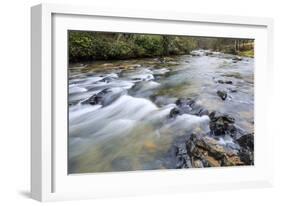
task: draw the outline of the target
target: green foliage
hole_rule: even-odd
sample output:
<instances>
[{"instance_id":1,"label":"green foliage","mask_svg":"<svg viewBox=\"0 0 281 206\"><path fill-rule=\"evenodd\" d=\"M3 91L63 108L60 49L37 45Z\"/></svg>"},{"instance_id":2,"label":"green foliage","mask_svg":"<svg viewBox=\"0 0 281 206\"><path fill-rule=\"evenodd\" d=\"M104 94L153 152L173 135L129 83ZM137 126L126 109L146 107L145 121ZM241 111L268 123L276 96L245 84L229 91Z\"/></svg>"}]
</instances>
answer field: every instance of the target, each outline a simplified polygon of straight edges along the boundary
<instances>
[{"instance_id":1,"label":"green foliage","mask_svg":"<svg viewBox=\"0 0 281 206\"><path fill-rule=\"evenodd\" d=\"M142 55L146 57L161 56L163 53L162 41L162 36L158 35L136 35L134 39L134 44L138 47L135 49L139 49L142 51L140 52L137 51L137 53L141 53Z\"/></svg>"},{"instance_id":2,"label":"green foliage","mask_svg":"<svg viewBox=\"0 0 281 206\"><path fill-rule=\"evenodd\" d=\"M71 62L95 60L118 59L123 59L147 57L151 57L175 55L188 54L193 50L197 48L208 49L230 53L234 53L236 54L244 50L253 49L253 41L249 40L241 40L226 38L213 38L176 36L160 35L129 34L121 33L90 32L79 31L70 31L68 40L69 46L69 61Z\"/></svg>"},{"instance_id":3,"label":"green foliage","mask_svg":"<svg viewBox=\"0 0 281 206\"><path fill-rule=\"evenodd\" d=\"M74 61L78 58L82 60L85 60L91 56L92 51L93 41L92 37L88 32L84 32L84 33L82 36L80 33L76 32L70 32L69 35L69 56L70 60L74 60Z\"/></svg>"},{"instance_id":4,"label":"green foliage","mask_svg":"<svg viewBox=\"0 0 281 206\"><path fill-rule=\"evenodd\" d=\"M131 45L125 42L121 41L122 42L114 42L112 43L109 51L108 52L108 57L112 59L123 59L130 58L134 56L133 53L133 49Z\"/></svg>"},{"instance_id":5,"label":"green foliage","mask_svg":"<svg viewBox=\"0 0 281 206\"><path fill-rule=\"evenodd\" d=\"M173 54L187 54L191 51L197 48L197 44L196 40L192 37L186 38L179 37L175 37L172 44L170 53Z\"/></svg>"},{"instance_id":6,"label":"green foliage","mask_svg":"<svg viewBox=\"0 0 281 206\"><path fill-rule=\"evenodd\" d=\"M239 52L239 56L249 57L254 58L254 50L252 49L248 50L246 50Z\"/></svg>"},{"instance_id":7,"label":"green foliage","mask_svg":"<svg viewBox=\"0 0 281 206\"><path fill-rule=\"evenodd\" d=\"M187 37L178 37L158 35L129 34L113 33L82 32L79 31L69 31L69 58L70 62L83 61L101 59L123 59L145 57L152 57L173 55L182 54L186 54L196 47L193 38Z\"/></svg>"}]
</instances>

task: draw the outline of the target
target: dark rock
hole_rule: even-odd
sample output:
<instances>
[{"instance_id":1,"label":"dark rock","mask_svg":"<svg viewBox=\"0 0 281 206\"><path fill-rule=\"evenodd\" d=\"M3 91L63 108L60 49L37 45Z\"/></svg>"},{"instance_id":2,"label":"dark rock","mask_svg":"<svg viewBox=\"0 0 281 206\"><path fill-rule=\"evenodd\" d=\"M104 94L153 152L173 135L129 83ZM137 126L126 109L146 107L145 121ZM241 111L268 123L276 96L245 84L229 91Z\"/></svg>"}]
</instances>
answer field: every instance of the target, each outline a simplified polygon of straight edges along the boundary
<instances>
[{"instance_id":1,"label":"dark rock","mask_svg":"<svg viewBox=\"0 0 281 206\"><path fill-rule=\"evenodd\" d=\"M190 114L199 116L208 115L209 113L209 111L201 106L201 105L196 104L195 100L189 99L180 98L175 102L177 106L177 108L172 109L169 116L172 117L174 117L178 115L186 114Z\"/></svg>"},{"instance_id":2,"label":"dark rock","mask_svg":"<svg viewBox=\"0 0 281 206\"><path fill-rule=\"evenodd\" d=\"M142 79L140 78L132 78L133 81L142 81Z\"/></svg>"},{"instance_id":3,"label":"dark rock","mask_svg":"<svg viewBox=\"0 0 281 206\"><path fill-rule=\"evenodd\" d=\"M236 140L240 146L246 149L253 151L254 149L254 135L253 133L249 133L249 134L244 135L240 137L240 138Z\"/></svg>"},{"instance_id":4,"label":"dark rock","mask_svg":"<svg viewBox=\"0 0 281 206\"><path fill-rule=\"evenodd\" d=\"M227 92L219 90L218 89L217 94L222 100L225 100L227 97Z\"/></svg>"},{"instance_id":5,"label":"dark rock","mask_svg":"<svg viewBox=\"0 0 281 206\"><path fill-rule=\"evenodd\" d=\"M191 162L190 156L188 154L187 150L186 145L185 143L181 143L176 146L177 150L176 155L176 166L177 170L179 168L188 168L192 167Z\"/></svg>"},{"instance_id":6,"label":"dark rock","mask_svg":"<svg viewBox=\"0 0 281 206\"><path fill-rule=\"evenodd\" d=\"M182 111L178 108L173 108L170 112L169 117L172 118L176 117L177 116L182 114Z\"/></svg>"},{"instance_id":7,"label":"dark rock","mask_svg":"<svg viewBox=\"0 0 281 206\"><path fill-rule=\"evenodd\" d=\"M218 80L217 82L221 84L231 84L234 83L230 80L224 80L226 81L222 80Z\"/></svg>"},{"instance_id":8,"label":"dark rock","mask_svg":"<svg viewBox=\"0 0 281 206\"><path fill-rule=\"evenodd\" d=\"M230 80L227 80L223 82L226 84L230 84L234 83Z\"/></svg>"},{"instance_id":9,"label":"dark rock","mask_svg":"<svg viewBox=\"0 0 281 206\"><path fill-rule=\"evenodd\" d=\"M214 111L210 113L209 116L212 121L215 121L219 119L220 118L221 118L225 121L229 123L235 123L235 118L234 118L231 116L227 114L223 114L219 112Z\"/></svg>"},{"instance_id":10,"label":"dark rock","mask_svg":"<svg viewBox=\"0 0 281 206\"><path fill-rule=\"evenodd\" d=\"M103 90L105 92L101 92L97 94L95 94L88 99L82 102L82 104L90 104L92 105L101 104L102 100L102 96L106 93L106 89L105 91Z\"/></svg>"},{"instance_id":11,"label":"dark rock","mask_svg":"<svg viewBox=\"0 0 281 206\"><path fill-rule=\"evenodd\" d=\"M180 98L175 102L177 106L183 107L188 106L188 107L193 104L195 103L195 101L191 99L187 98L186 99L184 98Z\"/></svg>"},{"instance_id":12,"label":"dark rock","mask_svg":"<svg viewBox=\"0 0 281 206\"><path fill-rule=\"evenodd\" d=\"M213 112L209 114L210 121L209 125L211 132L212 135L223 135L228 134L233 137L235 137L237 133L237 130L235 126L234 127L235 119L229 115L225 114L221 114L217 112Z\"/></svg>"},{"instance_id":13,"label":"dark rock","mask_svg":"<svg viewBox=\"0 0 281 206\"><path fill-rule=\"evenodd\" d=\"M115 80L115 78L110 77L106 77L102 79L101 82L106 82L107 83L111 82Z\"/></svg>"},{"instance_id":14,"label":"dark rock","mask_svg":"<svg viewBox=\"0 0 281 206\"><path fill-rule=\"evenodd\" d=\"M247 165L254 165L254 155L253 151L250 151L242 148L239 152L238 154L242 162L243 162Z\"/></svg>"},{"instance_id":15,"label":"dark rock","mask_svg":"<svg viewBox=\"0 0 281 206\"><path fill-rule=\"evenodd\" d=\"M243 135L239 138L236 140L240 146L241 147L239 151L239 155L241 160L247 165L253 165L254 163L254 133L248 133L250 134Z\"/></svg>"},{"instance_id":16,"label":"dark rock","mask_svg":"<svg viewBox=\"0 0 281 206\"><path fill-rule=\"evenodd\" d=\"M242 61L242 58L238 56L237 56L232 59L232 60L237 62L238 61Z\"/></svg>"},{"instance_id":17,"label":"dark rock","mask_svg":"<svg viewBox=\"0 0 281 206\"><path fill-rule=\"evenodd\" d=\"M81 103L84 104L89 104L94 105L101 104L102 106L106 106L118 99L121 95L122 96L125 92L126 91L120 88L106 88L100 92L96 94L95 94L86 100Z\"/></svg>"}]
</instances>

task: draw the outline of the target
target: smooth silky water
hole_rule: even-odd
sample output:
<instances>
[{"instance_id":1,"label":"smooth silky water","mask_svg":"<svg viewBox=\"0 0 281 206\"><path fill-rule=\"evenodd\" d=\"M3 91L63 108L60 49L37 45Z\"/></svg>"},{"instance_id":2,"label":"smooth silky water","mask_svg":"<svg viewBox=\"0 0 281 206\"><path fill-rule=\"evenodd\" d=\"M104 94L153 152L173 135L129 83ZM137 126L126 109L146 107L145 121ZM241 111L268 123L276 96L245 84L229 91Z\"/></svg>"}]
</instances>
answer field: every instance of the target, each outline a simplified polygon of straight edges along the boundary
<instances>
[{"instance_id":1,"label":"smooth silky water","mask_svg":"<svg viewBox=\"0 0 281 206\"><path fill-rule=\"evenodd\" d=\"M171 110L176 106L175 101L179 98L191 98L210 111L214 110L232 115L236 119L236 124L241 130L253 131L254 87L254 58L244 58L240 61L233 60L234 55L215 53L210 56L206 55L194 56L186 55L173 57L166 61L157 58L151 59L108 61L100 61L89 63L85 65L69 65L69 164L69 174L82 173L105 172L175 168L174 162L169 155L172 144L180 137L187 136L193 133L200 133L205 134L209 132L209 117L184 114L172 119L168 117ZM106 98L103 105L94 105L82 103L92 96L109 87L111 92ZM228 91L228 98L224 102L217 94L218 89ZM218 80L230 80L233 84L219 84ZM221 144L227 143L227 138Z\"/></svg>"}]
</instances>

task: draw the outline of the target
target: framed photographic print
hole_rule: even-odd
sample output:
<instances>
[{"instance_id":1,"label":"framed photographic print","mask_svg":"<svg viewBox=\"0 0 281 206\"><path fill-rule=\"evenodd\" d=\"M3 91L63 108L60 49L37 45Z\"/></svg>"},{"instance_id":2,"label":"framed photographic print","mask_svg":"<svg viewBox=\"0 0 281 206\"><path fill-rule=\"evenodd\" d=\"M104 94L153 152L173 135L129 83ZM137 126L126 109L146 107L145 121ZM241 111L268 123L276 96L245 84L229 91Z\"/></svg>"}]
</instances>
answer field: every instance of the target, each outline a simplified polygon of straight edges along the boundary
<instances>
[{"instance_id":1,"label":"framed photographic print","mask_svg":"<svg viewBox=\"0 0 281 206\"><path fill-rule=\"evenodd\" d=\"M95 8L46 4L32 7L32 110L31 193L33 198L42 201L89 198L139 194L184 192L219 189L272 186L272 134L268 128L267 111L270 106L270 98L272 71L272 20L265 18L223 16L139 11L114 10L107 8Z\"/></svg>"}]
</instances>

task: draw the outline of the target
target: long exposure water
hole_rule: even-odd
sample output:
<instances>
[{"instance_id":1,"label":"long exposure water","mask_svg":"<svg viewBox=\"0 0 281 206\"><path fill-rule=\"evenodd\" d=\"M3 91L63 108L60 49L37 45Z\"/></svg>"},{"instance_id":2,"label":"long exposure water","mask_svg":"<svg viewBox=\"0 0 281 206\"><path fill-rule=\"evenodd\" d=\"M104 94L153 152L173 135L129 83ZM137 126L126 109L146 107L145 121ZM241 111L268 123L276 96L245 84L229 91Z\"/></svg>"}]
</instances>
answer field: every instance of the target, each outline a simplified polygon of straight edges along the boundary
<instances>
[{"instance_id":1,"label":"long exposure water","mask_svg":"<svg viewBox=\"0 0 281 206\"><path fill-rule=\"evenodd\" d=\"M131 60L105 61L98 61L81 65L76 64L69 66L69 173L84 173L118 171L143 170L174 168L168 155L172 144L178 138L195 132L204 133L209 133L209 117L184 114L172 119L168 117L170 112L175 106L175 101L179 98L193 98L197 103L210 111L217 111L229 114L235 118L237 126L242 130L252 132L254 128L254 58L238 58L232 55L215 52L202 51L194 51L195 56L185 55L168 58L154 58ZM218 90L226 91L228 95L224 102L217 94ZM99 103L91 104L90 97L99 93L102 99L94 99ZM221 144L233 144L230 138L221 138Z\"/></svg>"}]
</instances>

